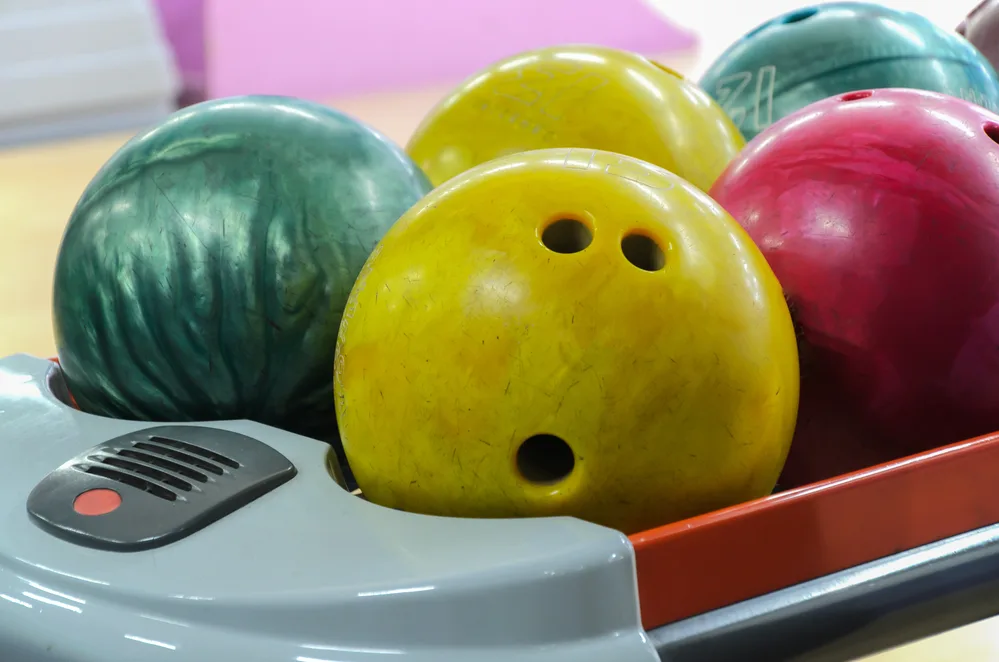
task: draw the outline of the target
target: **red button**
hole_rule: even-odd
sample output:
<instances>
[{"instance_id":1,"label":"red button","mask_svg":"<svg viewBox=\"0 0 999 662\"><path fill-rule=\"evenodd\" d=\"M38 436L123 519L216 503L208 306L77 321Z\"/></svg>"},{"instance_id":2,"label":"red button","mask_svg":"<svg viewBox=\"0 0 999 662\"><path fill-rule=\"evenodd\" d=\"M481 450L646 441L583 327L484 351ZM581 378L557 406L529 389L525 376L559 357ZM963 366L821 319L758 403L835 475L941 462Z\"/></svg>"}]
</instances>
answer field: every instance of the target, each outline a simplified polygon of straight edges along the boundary
<instances>
[{"instance_id":1,"label":"red button","mask_svg":"<svg viewBox=\"0 0 999 662\"><path fill-rule=\"evenodd\" d=\"M121 496L113 490L109 489L93 489L80 494L75 500L73 506L75 511L79 514L87 516L95 516L104 515L112 512L118 508L122 502Z\"/></svg>"}]
</instances>

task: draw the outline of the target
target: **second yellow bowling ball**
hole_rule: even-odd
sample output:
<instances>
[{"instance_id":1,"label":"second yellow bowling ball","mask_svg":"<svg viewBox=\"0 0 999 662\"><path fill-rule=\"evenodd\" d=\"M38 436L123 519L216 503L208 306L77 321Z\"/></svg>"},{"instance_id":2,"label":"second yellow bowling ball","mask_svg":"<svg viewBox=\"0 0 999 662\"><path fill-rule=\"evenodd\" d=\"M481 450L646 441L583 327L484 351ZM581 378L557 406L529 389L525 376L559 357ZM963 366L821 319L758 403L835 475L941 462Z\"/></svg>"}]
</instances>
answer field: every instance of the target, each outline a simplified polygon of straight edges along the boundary
<instances>
[{"instance_id":1,"label":"second yellow bowling ball","mask_svg":"<svg viewBox=\"0 0 999 662\"><path fill-rule=\"evenodd\" d=\"M349 298L338 342L334 382L341 439L356 480L369 501L403 510L440 515L482 517L571 515L630 533L764 495L772 491L787 455L796 419L799 381L795 333L780 286L761 253L741 227L708 196L677 176L636 159L594 150L551 149L516 154L474 168L434 191L407 212L383 238L364 267Z\"/></svg>"},{"instance_id":2,"label":"second yellow bowling ball","mask_svg":"<svg viewBox=\"0 0 999 662\"><path fill-rule=\"evenodd\" d=\"M488 160L518 152L546 148L595 148L637 157L675 173L706 191L745 143L741 134L718 104L696 84L638 54L597 46L559 46L527 52L497 63L465 81L431 111L409 141L406 149L435 185Z\"/></svg>"}]
</instances>

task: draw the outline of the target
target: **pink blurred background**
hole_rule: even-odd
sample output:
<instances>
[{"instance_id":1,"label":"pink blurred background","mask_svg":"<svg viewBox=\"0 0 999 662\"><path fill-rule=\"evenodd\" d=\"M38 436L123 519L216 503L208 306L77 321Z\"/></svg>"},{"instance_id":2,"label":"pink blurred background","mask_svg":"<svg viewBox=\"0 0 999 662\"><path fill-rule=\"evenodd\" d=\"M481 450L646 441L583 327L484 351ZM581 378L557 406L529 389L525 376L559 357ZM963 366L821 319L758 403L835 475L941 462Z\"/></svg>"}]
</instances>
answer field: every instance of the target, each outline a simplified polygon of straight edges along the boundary
<instances>
[{"instance_id":1,"label":"pink blurred background","mask_svg":"<svg viewBox=\"0 0 999 662\"><path fill-rule=\"evenodd\" d=\"M184 101L251 93L282 94L317 99L425 85L461 78L497 60L524 50L559 43L595 43L651 54L688 50L696 44L695 35L671 23L642 0L505 0L501 2L471 2L467 0L368 0L359 3L346 0L283 0L157 0L158 10L184 84Z\"/></svg>"}]
</instances>

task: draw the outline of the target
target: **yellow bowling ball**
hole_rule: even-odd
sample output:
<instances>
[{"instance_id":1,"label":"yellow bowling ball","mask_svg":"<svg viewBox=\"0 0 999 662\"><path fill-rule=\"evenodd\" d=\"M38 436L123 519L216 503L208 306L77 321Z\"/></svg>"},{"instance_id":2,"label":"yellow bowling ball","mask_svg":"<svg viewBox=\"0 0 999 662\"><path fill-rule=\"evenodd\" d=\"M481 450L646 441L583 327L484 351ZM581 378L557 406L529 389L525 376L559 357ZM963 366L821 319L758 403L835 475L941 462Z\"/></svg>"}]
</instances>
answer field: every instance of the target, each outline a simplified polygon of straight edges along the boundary
<instances>
[{"instance_id":1,"label":"yellow bowling ball","mask_svg":"<svg viewBox=\"0 0 999 662\"><path fill-rule=\"evenodd\" d=\"M450 516L493 517L571 515L630 533L770 493L789 451L797 411L799 380L795 333L780 285L752 240L716 202L680 177L636 159L595 150L553 149L521 153L482 164L430 193L399 220L373 251L349 297L338 341L334 385L342 443L357 482L370 502L409 511Z\"/></svg>"},{"instance_id":2,"label":"yellow bowling ball","mask_svg":"<svg viewBox=\"0 0 999 662\"><path fill-rule=\"evenodd\" d=\"M595 46L562 46L527 52L497 63L467 80L432 110L412 137L406 149L436 186L472 167L501 156L529 150L563 147L600 149L636 157L673 172L706 191L744 144L744 138L719 105L696 85L672 71L637 54Z\"/></svg>"}]
</instances>

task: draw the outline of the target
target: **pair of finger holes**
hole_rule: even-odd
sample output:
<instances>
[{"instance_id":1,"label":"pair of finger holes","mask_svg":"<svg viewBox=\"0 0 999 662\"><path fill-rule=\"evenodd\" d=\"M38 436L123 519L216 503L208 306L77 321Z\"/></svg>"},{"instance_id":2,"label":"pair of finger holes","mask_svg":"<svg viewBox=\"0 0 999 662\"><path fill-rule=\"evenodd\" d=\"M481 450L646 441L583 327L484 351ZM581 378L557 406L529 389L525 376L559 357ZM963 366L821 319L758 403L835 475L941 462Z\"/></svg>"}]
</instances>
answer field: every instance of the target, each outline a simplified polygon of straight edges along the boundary
<instances>
[{"instance_id":1,"label":"pair of finger holes","mask_svg":"<svg viewBox=\"0 0 999 662\"><path fill-rule=\"evenodd\" d=\"M999 144L999 123L989 122L983 126L984 133L994 142ZM846 102L859 100L871 97L874 94L870 91L859 91L846 94L841 97L841 101Z\"/></svg>"},{"instance_id":2,"label":"pair of finger holes","mask_svg":"<svg viewBox=\"0 0 999 662\"><path fill-rule=\"evenodd\" d=\"M541 243L551 251L562 254L570 254L580 252L588 247L592 243L593 233L586 224L574 219L560 219L548 225L541 234ZM621 242L621 249L624 256L633 266L643 270L652 272L660 270L665 266L665 253L656 241L647 235L633 232L626 235Z\"/></svg>"}]
</instances>

